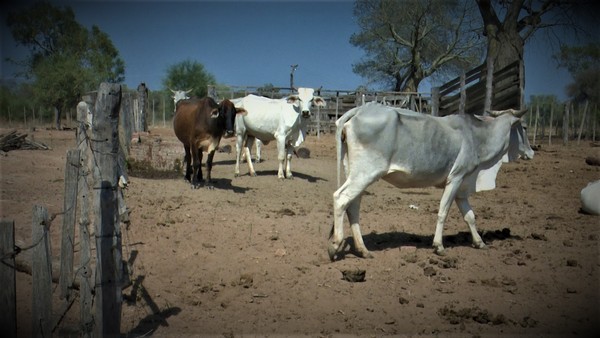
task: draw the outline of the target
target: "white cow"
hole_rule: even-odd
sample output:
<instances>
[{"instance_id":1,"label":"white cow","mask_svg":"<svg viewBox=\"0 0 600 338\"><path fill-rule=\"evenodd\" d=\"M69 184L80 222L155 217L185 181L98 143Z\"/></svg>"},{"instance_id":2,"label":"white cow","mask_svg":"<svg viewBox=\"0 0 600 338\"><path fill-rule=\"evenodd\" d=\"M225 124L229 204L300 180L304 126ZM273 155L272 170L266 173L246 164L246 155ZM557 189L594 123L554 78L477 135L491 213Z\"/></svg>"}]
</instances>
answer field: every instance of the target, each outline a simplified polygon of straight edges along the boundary
<instances>
[{"instance_id":1,"label":"white cow","mask_svg":"<svg viewBox=\"0 0 600 338\"><path fill-rule=\"evenodd\" d=\"M410 188L434 186L444 188L440 203L433 245L437 254L443 254L442 231L451 203L455 201L470 229L474 247L481 248L486 247L476 230L474 214L468 201L468 196L475 191L494 189L496 175L504 154L509 153L510 160L516 158L517 153L532 159L533 154L520 123L520 118L525 112L505 111L491 112L496 118L467 115L454 115L443 117L435 117L374 103L369 103L346 112L336 123L337 129L336 137L338 161L338 187L342 160L346 170L346 180L333 195L334 213L334 223L328 249L330 258L334 260L342 247L344 212L348 215L356 250L361 257L372 257L363 242L359 224L359 212L362 192L371 184L381 178L399 188ZM512 142L522 142L523 146L513 145Z\"/></svg>"},{"instance_id":2,"label":"white cow","mask_svg":"<svg viewBox=\"0 0 600 338\"><path fill-rule=\"evenodd\" d=\"M188 91L180 90L176 90L170 89L170 90L173 94L172 99L173 97L174 103L174 111L178 110L177 109L177 102L184 99L189 99L190 97L186 94L189 94L192 90L193 89L186 90Z\"/></svg>"},{"instance_id":3,"label":"white cow","mask_svg":"<svg viewBox=\"0 0 600 338\"><path fill-rule=\"evenodd\" d=\"M580 194L581 202L582 207L581 208L583 212L593 215L600 215L600 180L597 180L588 184L585 188L582 189Z\"/></svg>"},{"instance_id":4,"label":"white cow","mask_svg":"<svg viewBox=\"0 0 600 338\"><path fill-rule=\"evenodd\" d=\"M292 178L291 161L293 150L301 145L304 140L305 133L302 122L310 116L310 108L311 104L324 107L326 102L320 97L314 95L314 89L308 88L298 88L298 95L292 95L284 99L273 99L252 95L239 99L232 100L238 112L236 119L236 132L237 138L236 149L237 153L235 171L235 177L239 176L239 167L242 151L246 154L246 158L250 159L250 149L255 139L259 139L265 144L274 139L277 143L279 167L278 172L278 179ZM256 176L252 161L247 160L250 176ZM286 169L284 174L284 163Z\"/></svg>"}]
</instances>

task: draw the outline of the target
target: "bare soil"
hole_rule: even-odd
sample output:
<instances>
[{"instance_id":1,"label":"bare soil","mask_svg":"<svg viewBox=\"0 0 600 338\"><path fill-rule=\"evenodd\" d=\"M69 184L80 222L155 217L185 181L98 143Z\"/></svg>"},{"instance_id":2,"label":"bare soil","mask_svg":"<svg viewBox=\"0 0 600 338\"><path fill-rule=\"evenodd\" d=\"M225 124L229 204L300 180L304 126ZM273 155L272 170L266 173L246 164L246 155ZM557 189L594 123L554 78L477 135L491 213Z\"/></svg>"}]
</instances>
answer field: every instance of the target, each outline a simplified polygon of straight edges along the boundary
<instances>
[{"instance_id":1,"label":"bare soil","mask_svg":"<svg viewBox=\"0 0 600 338\"><path fill-rule=\"evenodd\" d=\"M580 213L579 191L589 182L600 178L600 167L585 164L586 156L600 156L600 150L589 145L543 146L533 160L502 165L495 190L472 195L471 201L488 250L472 249L467 229L457 208L452 207L443 236L448 255L439 258L430 248L441 191L435 188L399 190L381 181L368 188L361 206L361 223L366 245L374 253L375 259L359 259L350 252L341 260L332 263L327 256L327 240L332 222L332 194L336 188L335 144L332 135L310 136L303 146L310 150L310 158L293 158L294 180L278 181L275 143L263 147L263 162L256 165L258 177L248 177L245 165L241 177L233 178L235 153L216 153L213 174L217 188L192 190L180 172L131 171L129 188L124 192L132 221L123 230L123 256L132 262L131 278L136 283L124 290L121 332L127 336L153 335L170 337L198 335L231 336L253 335L366 336L398 335L451 336L597 336L600 332L600 217ZM1 180L1 217L15 220L17 243L21 248L31 244L31 219L33 204L44 205L55 217L50 228L55 259L59 256L63 203L66 150L75 147L75 131L25 130L33 138L50 146L52 150L14 150L0 158ZM21 337L31 336L31 276L17 272L18 332ZM77 333L79 304L74 303L54 333L58 334ZM170 128L151 129L150 138L175 139ZM54 308L58 319L62 305L56 288ZM349 275L364 281L351 283ZM221 145L233 145L232 140L223 140Z\"/></svg>"}]
</instances>

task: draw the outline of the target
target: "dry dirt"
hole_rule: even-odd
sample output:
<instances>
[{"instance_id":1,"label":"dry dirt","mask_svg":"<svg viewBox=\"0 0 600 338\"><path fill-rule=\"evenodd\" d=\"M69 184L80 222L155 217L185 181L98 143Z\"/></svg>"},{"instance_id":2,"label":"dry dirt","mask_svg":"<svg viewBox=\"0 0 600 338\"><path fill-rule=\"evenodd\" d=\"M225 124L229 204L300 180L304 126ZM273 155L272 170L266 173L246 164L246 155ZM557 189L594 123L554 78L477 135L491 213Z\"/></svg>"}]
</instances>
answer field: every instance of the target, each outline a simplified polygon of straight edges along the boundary
<instances>
[{"instance_id":1,"label":"dry dirt","mask_svg":"<svg viewBox=\"0 0 600 338\"><path fill-rule=\"evenodd\" d=\"M585 143L566 147L545 145L532 160L502 165L495 190L473 195L471 201L488 250L471 248L467 228L453 205L444 234L447 257L436 256L430 248L441 191L436 189L399 190L382 181L370 186L362 201L361 220L366 246L374 253L375 259L360 259L349 253L341 261L329 262L326 247L332 220L332 194L336 187L334 141L329 134L318 139L311 135L303 145L310 150L310 158L292 160L293 180L278 181L275 144L264 147L263 162L257 165L258 177L248 177L245 165L240 178L233 178L234 153L216 153L213 174L217 188L193 190L180 173L130 174L130 185L125 194L132 221L123 231L123 257L132 261L132 279L138 282L124 290L121 332L127 336L153 335L170 337L198 335L234 336L251 335L367 336L398 335L451 336L597 336L600 331L600 217L580 214L579 191L589 182L600 178L600 167L585 165L585 156L600 156L600 150ZM53 148L48 151L16 150L1 158L1 217L15 220L18 246L30 245L32 205L41 203L54 215L63 210L65 151L75 145L75 131L23 130ZM18 336L31 335L31 276L18 272ZM79 306L75 304L54 333L76 333ZM58 214L51 226L53 256L58 257L62 218ZM365 282L353 283L343 279L343 270L365 269ZM171 129L151 129L151 137L174 138ZM56 288L54 309L61 309ZM230 140L223 140L221 145L234 145Z\"/></svg>"}]
</instances>

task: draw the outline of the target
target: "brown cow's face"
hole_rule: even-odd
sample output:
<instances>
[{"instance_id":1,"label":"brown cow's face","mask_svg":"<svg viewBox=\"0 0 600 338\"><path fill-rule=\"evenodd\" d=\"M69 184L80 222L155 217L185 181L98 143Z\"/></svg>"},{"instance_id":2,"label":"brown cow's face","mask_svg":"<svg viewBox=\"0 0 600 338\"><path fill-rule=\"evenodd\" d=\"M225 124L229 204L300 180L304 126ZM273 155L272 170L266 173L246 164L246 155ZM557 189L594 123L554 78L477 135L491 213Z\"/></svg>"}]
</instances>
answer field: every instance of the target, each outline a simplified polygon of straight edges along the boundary
<instances>
[{"instance_id":1,"label":"brown cow's face","mask_svg":"<svg viewBox=\"0 0 600 338\"><path fill-rule=\"evenodd\" d=\"M234 135L234 125L236 113L236 109L232 102L228 100L223 100L219 105L220 114L222 114L225 120L225 137L230 137Z\"/></svg>"}]
</instances>

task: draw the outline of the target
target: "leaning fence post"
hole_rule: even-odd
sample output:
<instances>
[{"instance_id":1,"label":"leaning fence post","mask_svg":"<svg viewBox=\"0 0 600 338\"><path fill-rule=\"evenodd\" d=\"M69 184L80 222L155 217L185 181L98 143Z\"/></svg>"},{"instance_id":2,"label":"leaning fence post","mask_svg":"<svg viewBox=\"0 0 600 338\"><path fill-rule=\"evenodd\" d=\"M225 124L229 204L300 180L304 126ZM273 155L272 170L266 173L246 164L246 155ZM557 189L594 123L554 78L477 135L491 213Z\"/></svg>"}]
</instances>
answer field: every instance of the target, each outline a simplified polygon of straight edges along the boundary
<instances>
[{"instance_id":1,"label":"leaning fence post","mask_svg":"<svg viewBox=\"0 0 600 338\"><path fill-rule=\"evenodd\" d=\"M60 298L70 300L72 284L73 284L73 260L75 237L75 226L77 203L77 190L80 153L78 149L68 150L65 171L65 183L64 210L62 234L61 245L61 265L59 282L60 288Z\"/></svg>"},{"instance_id":2,"label":"leaning fence post","mask_svg":"<svg viewBox=\"0 0 600 338\"><path fill-rule=\"evenodd\" d=\"M466 100L466 75L464 71L463 71L460 77L460 93L459 110L458 114L465 114Z\"/></svg>"},{"instance_id":3,"label":"leaning fence post","mask_svg":"<svg viewBox=\"0 0 600 338\"><path fill-rule=\"evenodd\" d=\"M3 334L11 338L17 336L16 327L16 272L15 268L14 241L14 221L10 220L1 220L0 223L0 286L0 303L3 309L0 313L0 328L2 328Z\"/></svg>"},{"instance_id":4,"label":"leaning fence post","mask_svg":"<svg viewBox=\"0 0 600 338\"><path fill-rule=\"evenodd\" d=\"M119 110L121 98L121 87L117 84L102 83L99 89L92 128L92 138L91 143L95 166L93 170L95 195L94 199L96 250L96 275L95 302L96 306L94 335L99 337L110 336L118 336L120 332L120 324L122 297L121 288L122 260L121 236L119 222L117 198L118 180L118 161L119 151L118 132Z\"/></svg>"},{"instance_id":5,"label":"leaning fence post","mask_svg":"<svg viewBox=\"0 0 600 338\"><path fill-rule=\"evenodd\" d=\"M51 252L50 241L48 233L49 227L49 218L47 209L36 204L33 208L32 233L32 278L33 282L32 299L32 336L50 337L52 332L52 279Z\"/></svg>"}]
</instances>

